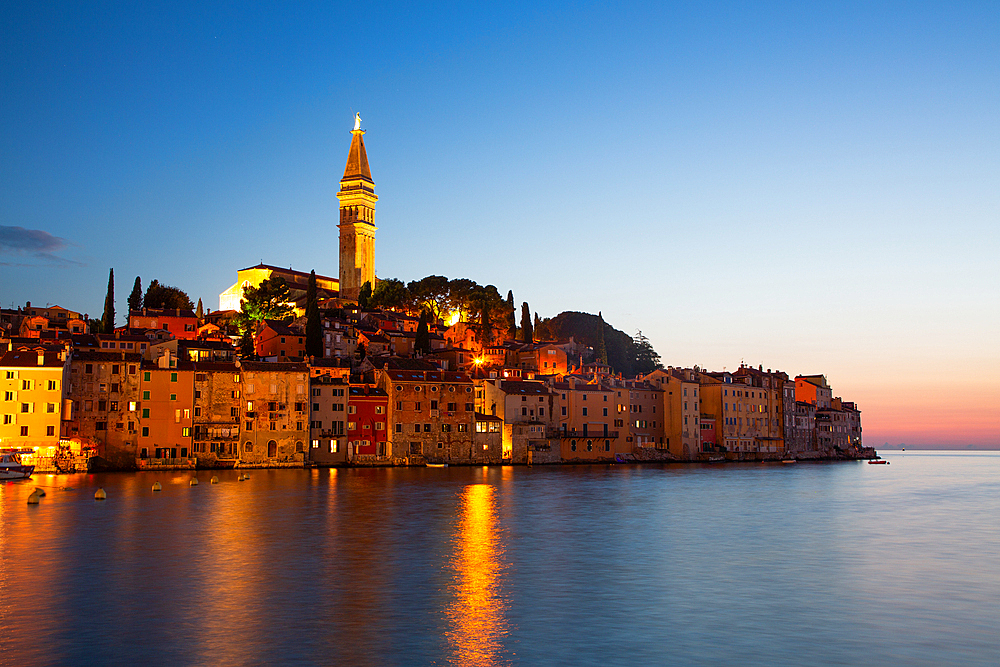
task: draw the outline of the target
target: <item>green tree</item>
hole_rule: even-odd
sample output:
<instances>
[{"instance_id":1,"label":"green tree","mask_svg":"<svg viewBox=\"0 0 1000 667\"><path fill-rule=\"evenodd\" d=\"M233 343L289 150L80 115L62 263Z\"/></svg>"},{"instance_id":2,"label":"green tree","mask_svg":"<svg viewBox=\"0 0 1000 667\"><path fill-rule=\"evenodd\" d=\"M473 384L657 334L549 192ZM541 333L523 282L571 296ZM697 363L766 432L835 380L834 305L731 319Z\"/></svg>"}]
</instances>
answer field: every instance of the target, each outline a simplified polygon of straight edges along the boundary
<instances>
[{"instance_id":1,"label":"green tree","mask_svg":"<svg viewBox=\"0 0 1000 667\"><path fill-rule=\"evenodd\" d=\"M512 290L508 290L506 307L507 311L507 339L512 340L516 339L517 329L515 315L516 314Z\"/></svg>"},{"instance_id":2,"label":"green tree","mask_svg":"<svg viewBox=\"0 0 1000 667\"><path fill-rule=\"evenodd\" d=\"M467 321L473 311L473 307L472 298L479 286L475 281L465 278L451 279L448 284L448 293L447 306L451 311L458 311L459 321Z\"/></svg>"},{"instance_id":3,"label":"green tree","mask_svg":"<svg viewBox=\"0 0 1000 667\"><path fill-rule=\"evenodd\" d=\"M200 297L197 304L197 306L195 315L199 321L203 319L204 315L202 300Z\"/></svg>"},{"instance_id":4,"label":"green tree","mask_svg":"<svg viewBox=\"0 0 1000 667\"><path fill-rule=\"evenodd\" d=\"M102 328L104 333L110 333L114 331L115 325L114 287L114 274L113 267L110 271L107 291L102 322Z\"/></svg>"},{"instance_id":5,"label":"green tree","mask_svg":"<svg viewBox=\"0 0 1000 667\"><path fill-rule=\"evenodd\" d=\"M601 312L599 311L598 319L599 319L597 334L596 338L597 342L594 348L595 354L595 361L605 364L608 364L608 357L605 339L605 324Z\"/></svg>"},{"instance_id":6,"label":"green tree","mask_svg":"<svg viewBox=\"0 0 1000 667\"><path fill-rule=\"evenodd\" d=\"M371 306L378 308L401 309L408 307L410 300L410 296L405 284L398 279L390 278L391 279L380 280L372 293Z\"/></svg>"},{"instance_id":7,"label":"green tree","mask_svg":"<svg viewBox=\"0 0 1000 667\"><path fill-rule=\"evenodd\" d=\"M256 287L250 286L244 289L244 293L241 302L241 312L244 319L250 322L258 322L266 319L285 321L292 317L293 309L289 303L288 288L283 278L275 275L263 281Z\"/></svg>"},{"instance_id":8,"label":"green tree","mask_svg":"<svg viewBox=\"0 0 1000 667\"><path fill-rule=\"evenodd\" d=\"M162 309L183 309L190 310L195 307L187 294L178 288L166 285L161 285L156 279L152 280L147 288L144 299L144 306L147 308Z\"/></svg>"},{"instance_id":9,"label":"green tree","mask_svg":"<svg viewBox=\"0 0 1000 667\"><path fill-rule=\"evenodd\" d=\"M422 309L416 333L414 348L417 351L425 354L430 352L430 344L428 323L429 317L428 311Z\"/></svg>"},{"instance_id":10,"label":"green tree","mask_svg":"<svg viewBox=\"0 0 1000 667\"><path fill-rule=\"evenodd\" d=\"M136 276L133 288L128 298L128 307L130 312L137 311L141 311L143 304L143 295L140 277Z\"/></svg>"},{"instance_id":11,"label":"green tree","mask_svg":"<svg viewBox=\"0 0 1000 667\"><path fill-rule=\"evenodd\" d=\"M253 332L251 328L240 326L240 352L241 358L248 360L252 360L256 358Z\"/></svg>"},{"instance_id":12,"label":"green tree","mask_svg":"<svg viewBox=\"0 0 1000 667\"><path fill-rule=\"evenodd\" d=\"M529 343L533 342L534 336L534 329L531 318L529 306L527 302L522 302L521 323L522 341Z\"/></svg>"},{"instance_id":13,"label":"green tree","mask_svg":"<svg viewBox=\"0 0 1000 667\"><path fill-rule=\"evenodd\" d=\"M440 319L449 306L450 292L449 282L447 277L432 275L419 280L408 283L407 287L416 307L428 310L434 321Z\"/></svg>"},{"instance_id":14,"label":"green tree","mask_svg":"<svg viewBox=\"0 0 1000 667\"><path fill-rule=\"evenodd\" d=\"M311 270L307 291L306 310L306 354L319 359L323 358L324 354L322 335L322 328L318 304L317 285L315 270Z\"/></svg>"},{"instance_id":15,"label":"green tree","mask_svg":"<svg viewBox=\"0 0 1000 667\"><path fill-rule=\"evenodd\" d=\"M494 332L494 320L495 314L500 312L504 305L504 299L493 285L477 288L472 298L477 317L475 327L476 334L481 345L488 345L492 343Z\"/></svg>"},{"instance_id":16,"label":"green tree","mask_svg":"<svg viewBox=\"0 0 1000 667\"><path fill-rule=\"evenodd\" d=\"M103 323L102 319L90 318L87 321L89 329L89 333L94 334L104 333L103 328Z\"/></svg>"},{"instance_id":17,"label":"green tree","mask_svg":"<svg viewBox=\"0 0 1000 667\"><path fill-rule=\"evenodd\" d=\"M360 290L357 302L359 307L364 310L368 310L372 308L372 301L373 289L370 281L366 281Z\"/></svg>"},{"instance_id":18,"label":"green tree","mask_svg":"<svg viewBox=\"0 0 1000 667\"><path fill-rule=\"evenodd\" d=\"M641 330L637 330L637 335L633 338L634 352L634 372L638 374L644 375L662 367L660 355L655 351L648 338L643 335Z\"/></svg>"}]
</instances>

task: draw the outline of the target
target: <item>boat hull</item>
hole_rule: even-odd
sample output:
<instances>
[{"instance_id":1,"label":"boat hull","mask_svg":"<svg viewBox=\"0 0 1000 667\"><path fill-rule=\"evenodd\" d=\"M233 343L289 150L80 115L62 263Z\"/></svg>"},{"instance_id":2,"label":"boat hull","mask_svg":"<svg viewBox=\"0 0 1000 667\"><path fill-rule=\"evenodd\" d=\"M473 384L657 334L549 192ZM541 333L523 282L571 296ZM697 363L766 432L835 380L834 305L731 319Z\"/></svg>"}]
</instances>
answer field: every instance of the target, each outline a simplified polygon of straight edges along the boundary
<instances>
[{"instance_id":1,"label":"boat hull","mask_svg":"<svg viewBox=\"0 0 1000 667\"><path fill-rule=\"evenodd\" d=\"M0 480L9 480L26 479L30 477L34 470L34 465L14 465L16 466L11 466L0 468Z\"/></svg>"}]
</instances>

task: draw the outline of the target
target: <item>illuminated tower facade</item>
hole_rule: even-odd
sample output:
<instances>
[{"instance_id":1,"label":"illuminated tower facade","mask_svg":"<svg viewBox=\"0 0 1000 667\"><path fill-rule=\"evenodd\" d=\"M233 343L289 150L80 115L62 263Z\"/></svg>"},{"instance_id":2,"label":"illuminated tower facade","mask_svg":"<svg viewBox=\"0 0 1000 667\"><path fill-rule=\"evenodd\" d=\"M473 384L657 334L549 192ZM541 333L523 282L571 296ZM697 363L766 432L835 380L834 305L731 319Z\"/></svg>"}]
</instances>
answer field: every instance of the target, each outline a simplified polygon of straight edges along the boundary
<instances>
[{"instance_id":1,"label":"illuminated tower facade","mask_svg":"<svg viewBox=\"0 0 1000 667\"><path fill-rule=\"evenodd\" d=\"M375 205L378 198L374 191L375 185L372 179L363 138L365 132L360 129L360 116L356 114L350 150L338 197L340 204L340 220L339 290L341 299L356 300L363 285L368 282L375 288Z\"/></svg>"}]
</instances>

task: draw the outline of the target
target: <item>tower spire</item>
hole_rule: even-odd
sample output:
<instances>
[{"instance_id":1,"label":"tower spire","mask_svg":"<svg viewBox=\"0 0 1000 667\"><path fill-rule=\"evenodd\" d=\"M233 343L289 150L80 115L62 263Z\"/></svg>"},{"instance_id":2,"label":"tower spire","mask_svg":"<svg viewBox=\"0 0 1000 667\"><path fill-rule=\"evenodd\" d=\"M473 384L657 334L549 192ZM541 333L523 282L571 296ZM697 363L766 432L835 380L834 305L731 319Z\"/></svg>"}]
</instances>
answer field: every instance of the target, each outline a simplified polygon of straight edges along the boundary
<instances>
[{"instance_id":1,"label":"tower spire","mask_svg":"<svg viewBox=\"0 0 1000 667\"><path fill-rule=\"evenodd\" d=\"M375 185L372 179L363 137L365 131L360 129L361 115L356 112L351 144L340 191L337 195L340 202L340 298L356 300L363 285L369 281L375 287L375 204L378 199L374 192Z\"/></svg>"}]
</instances>

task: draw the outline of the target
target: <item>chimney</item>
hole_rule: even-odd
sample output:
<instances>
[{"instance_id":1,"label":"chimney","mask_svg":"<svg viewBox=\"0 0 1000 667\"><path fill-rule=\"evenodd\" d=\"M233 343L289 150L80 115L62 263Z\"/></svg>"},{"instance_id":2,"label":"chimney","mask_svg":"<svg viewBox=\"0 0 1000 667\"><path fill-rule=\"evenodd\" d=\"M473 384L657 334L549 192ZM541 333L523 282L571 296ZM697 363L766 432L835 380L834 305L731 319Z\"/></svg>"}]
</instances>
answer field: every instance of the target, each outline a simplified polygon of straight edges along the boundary
<instances>
[{"instance_id":1,"label":"chimney","mask_svg":"<svg viewBox=\"0 0 1000 667\"><path fill-rule=\"evenodd\" d=\"M39 350L37 353L37 365L40 366L44 366L44 362L45 360L43 351Z\"/></svg>"}]
</instances>

